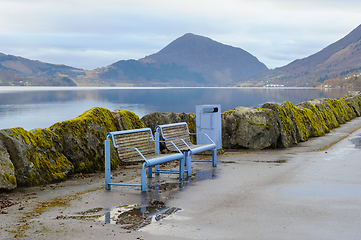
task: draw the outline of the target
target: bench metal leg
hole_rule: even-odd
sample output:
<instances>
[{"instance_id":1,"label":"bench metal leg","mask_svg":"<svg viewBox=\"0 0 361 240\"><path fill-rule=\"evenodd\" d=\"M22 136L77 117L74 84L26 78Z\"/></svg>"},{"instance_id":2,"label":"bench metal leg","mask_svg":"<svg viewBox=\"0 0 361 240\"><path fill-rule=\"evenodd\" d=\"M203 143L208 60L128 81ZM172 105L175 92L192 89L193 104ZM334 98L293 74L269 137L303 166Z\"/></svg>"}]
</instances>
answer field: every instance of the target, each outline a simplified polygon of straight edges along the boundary
<instances>
[{"instance_id":1,"label":"bench metal leg","mask_svg":"<svg viewBox=\"0 0 361 240\"><path fill-rule=\"evenodd\" d=\"M111 184L110 186L111 180L111 170L110 153L110 142L109 140L105 140L104 145L105 143L105 188L108 190L112 189L111 188Z\"/></svg>"},{"instance_id":2,"label":"bench metal leg","mask_svg":"<svg viewBox=\"0 0 361 240\"><path fill-rule=\"evenodd\" d=\"M185 160L183 157L181 160L180 158L179 169L179 176L180 180L184 178L184 172Z\"/></svg>"},{"instance_id":3,"label":"bench metal leg","mask_svg":"<svg viewBox=\"0 0 361 240\"><path fill-rule=\"evenodd\" d=\"M141 191L146 191L146 169L143 167L141 170Z\"/></svg>"},{"instance_id":4,"label":"bench metal leg","mask_svg":"<svg viewBox=\"0 0 361 240\"><path fill-rule=\"evenodd\" d=\"M214 149L212 151L212 163L213 167L217 167L217 151L218 150Z\"/></svg>"},{"instance_id":5,"label":"bench metal leg","mask_svg":"<svg viewBox=\"0 0 361 240\"><path fill-rule=\"evenodd\" d=\"M160 151L160 146L159 142L160 136L159 138L159 133L157 130L155 133L155 151L158 155Z\"/></svg>"},{"instance_id":6,"label":"bench metal leg","mask_svg":"<svg viewBox=\"0 0 361 240\"><path fill-rule=\"evenodd\" d=\"M160 169L160 165L155 165L155 172L154 170L155 174L155 175L159 175L159 172L158 172Z\"/></svg>"},{"instance_id":7,"label":"bench metal leg","mask_svg":"<svg viewBox=\"0 0 361 240\"><path fill-rule=\"evenodd\" d=\"M192 175L191 166L191 157L189 152L184 152L184 155L185 163L187 167L187 173L188 177Z\"/></svg>"},{"instance_id":8,"label":"bench metal leg","mask_svg":"<svg viewBox=\"0 0 361 240\"><path fill-rule=\"evenodd\" d=\"M152 178L152 166L148 167L147 177L150 178Z\"/></svg>"},{"instance_id":9,"label":"bench metal leg","mask_svg":"<svg viewBox=\"0 0 361 240\"><path fill-rule=\"evenodd\" d=\"M160 145L159 143L160 137L159 133L156 129L155 136L155 151L158 155L160 152ZM159 165L155 165L155 175L159 175L159 172L158 172L160 168L160 166Z\"/></svg>"}]
</instances>

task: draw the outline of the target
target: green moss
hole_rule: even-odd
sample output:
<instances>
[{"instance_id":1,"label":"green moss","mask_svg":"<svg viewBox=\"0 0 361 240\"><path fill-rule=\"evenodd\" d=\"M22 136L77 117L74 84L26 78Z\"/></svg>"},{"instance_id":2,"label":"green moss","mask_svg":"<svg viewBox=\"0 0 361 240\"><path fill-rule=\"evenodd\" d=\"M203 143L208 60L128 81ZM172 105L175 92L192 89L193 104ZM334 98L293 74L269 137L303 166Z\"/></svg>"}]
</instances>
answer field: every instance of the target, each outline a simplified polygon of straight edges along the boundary
<instances>
[{"instance_id":1,"label":"green moss","mask_svg":"<svg viewBox=\"0 0 361 240\"><path fill-rule=\"evenodd\" d=\"M38 151L27 150L27 157L31 166L39 172L40 177L41 178L34 182L33 177L36 177L36 175L29 178L27 182L31 186L35 183L36 185L45 182L50 182L55 180L59 181L60 180L64 180L67 176L65 172L67 168L74 168L73 166L64 155L56 151L51 150L40 155Z\"/></svg>"},{"instance_id":2,"label":"green moss","mask_svg":"<svg viewBox=\"0 0 361 240\"><path fill-rule=\"evenodd\" d=\"M271 113L272 110L271 109L261 108L257 108L255 109L261 110L267 113L267 114L272 120L273 117Z\"/></svg>"},{"instance_id":3,"label":"green moss","mask_svg":"<svg viewBox=\"0 0 361 240\"><path fill-rule=\"evenodd\" d=\"M307 125L308 125L311 127L311 131L309 137L315 137L322 136L324 133L320 127L313 113L310 109L302 107L299 107L300 113L303 115Z\"/></svg>"},{"instance_id":4,"label":"green moss","mask_svg":"<svg viewBox=\"0 0 361 240\"><path fill-rule=\"evenodd\" d=\"M47 129L36 129L32 131L33 135L31 139L33 139L33 145L36 146L41 147L39 148L49 149L53 147L53 140L54 134L50 129L46 128Z\"/></svg>"},{"instance_id":5,"label":"green moss","mask_svg":"<svg viewBox=\"0 0 361 240\"><path fill-rule=\"evenodd\" d=\"M278 117L280 121L282 128L288 135L290 135L292 131L291 129L293 128L293 124L291 120L287 114L286 110L283 108L279 106L277 109Z\"/></svg>"},{"instance_id":6,"label":"green moss","mask_svg":"<svg viewBox=\"0 0 361 240\"><path fill-rule=\"evenodd\" d=\"M22 128L18 127L9 129L12 133L8 134L20 140L25 144L29 146L27 150L27 157L29 164L35 171L39 173L38 175L34 172L30 173L25 181L27 186L31 186L55 180L63 180L66 176L65 172L68 172L72 165L66 158L64 155L55 150L53 144L55 140L58 140L62 137L60 137L48 128L44 129L36 129L31 131L27 131ZM11 169L15 169L14 168L13 164L9 165Z\"/></svg>"},{"instance_id":7,"label":"green moss","mask_svg":"<svg viewBox=\"0 0 361 240\"><path fill-rule=\"evenodd\" d=\"M81 162L78 167L77 171L81 171L80 172L86 168L85 163L83 162Z\"/></svg>"},{"instance_id":8,"label":"green moss","mask_svg":"<svg viewBox=\"0 0 361 240\"><path fill-rule=\"evenodd\" d=\"M121 121L121 122L123 129L129 130L130 129L137 129L146 127L144 125L136 114L130 111L126 110L122 110L118 111L115 111L120 114L120 118L125 121Z\"/></svg>"},{"instance_id":9,"label":"green moss","mask_svg":"<svg viewBox=\"0 0 361 240\"><path fill-rule=\"evenodd\" d=\"M75 145L74 144L73 150L75 154L78 154L79 152L79 146Z\"/></svg>"},{"instance_id":10,"label":"green moss","mask_svg":"<svg viewBox=\"0 0 361 240\"><path fill-rule=\"evenodd\" d=\"M89 132L100 141L97 147L98 152L101 153L104 148L104 142L107 132L112 132L117 131L114 119L112 113L108 109L97 107L89 110L78 116L77 118L55 124L50 127L51 130L59 135L58 143L62 146L65 144L69 145L69 143L65 143L64 137L66 134L72 136L72 139L68 139L65 141L72 141L73 149L74 154L82 153L84 156L83 160L85 165L79 166L79 160L75 160L76 167L75 172L93 172L102 170L104 166L104 159L97 155L96 149L90 149L89 142ZM124 110L119 111L123 119L129 119L124 123L128 126L131 122L136 127L144 127L138 116L131 112ZM93 128L94 124L103 128L102 132ZM119 166L119 160L114 162L114 163L118 162ZM135 121L131 120L133 119L138 119Z\"/></svg>"},{"instance_id":11,"label":"green moss","mask_svg":"<svg viewBox=\"0 0 361 240\"><path fill-rule=\"evenodd\" d=\"M233 110L230 110L226 111L223 113L221 114L224 115L230 115L235 111Z\"/></svg>"},{"instance_id":12,"label":"green moss","mask_svg":"<svg viewBox=\"0 0 361 240\"><path fill-rule=\"evenodd\" d=\"M95 123L103 127L105 132L109 132L116 131L115 123L112 115L109 110L104 108L97 107L89 110L78 116L78 117L67 121L56 123L49 128L49 129L58 131L60 136L63 136L65 132L71 133L72 135L85 138L85 134L88 130L91 123ZM60 140L64 140L60 138Z\"/></svg>"},{"instance_id":13,"label":"green moss","mask_svg":"<svg viewBox=\"0 0 361 240\"><path fill-rule=\"evenodd\" d=\"M27 177L26 181L29 186L33 186L41 184L41 183L38 179L35 173L33 172L31 172Z\"/></svg>"},{"instance_id":14,"label":"green moss","mask_svg":"<svg viewBox=\"0 0 361 240\"><path fill-rule=\"evenodd\" d=\"M252 122L248 121L249 124L254 125L261 126L259 127L266 128L268 130L272 129L271 128L271 124L262 124L254 122Z\"/></svg>"},{"instance_id":15,"label":"green moss","mask_svg":"<svg viewBox=\"0 0 361 240\"><path fill-rule=\"evenodd\" d=\"M309 133L307 129L306 128L306 124L305 119L303 115L298 108L295 107L291 102L287 101L285 101L286 103L286 107L287 111L291 113L292 111L294 118L295 123L296 121L296 127L298 128L301 135L301 137L300 135L302 141L307 141L309 137Z\"/></svg>"},{"instance_id":16,"label":"green moss","mask_svg":"<svg viewBox=\"0 0 361 240\"><path fill-rule=\"evenodd\" d=\"M15 169L13 164L11 163L10 162L9 166L12 171L16 170Z\"/></svg>"},{"instance_id":17,"label":"green moss","mask_svg":"<svg viewBox=\"0 0 361 240\"><path fill-rule=\"evenodd\" d=\"M345 123L345 122L350 120L348 116L345 108L341 102L341 100L335 99L323 99L327 102L331 109L333 113L336 117L338 123L340 124Z\"/></svg>"},{"instance_id":18,"label":"green moss","mask_svg":"<svg viewBox=\"0 0 361 240\"><path fill-rule=\"evenodd\" d=\"M349 121L351 120L349 116L348 117L348 112L350 113L351 117L352 118L356 117L356 114L354 112L348 105L344 99L345 98L340 98L341 106L343 106L344 114L346 114L346 120Z\"/></svg>"},{"instance_id":19,"label":"green moss","mask_svg":"<svg viewBox=\"0 0 361 240\"><path fill-rule=\"evenodd\" d=\"M9 181L14 185L18 184L17 183L15 176L10 176Z\"/></svg>"},{"instance_id":20,"label":"green moss","mask_svg":"<svg viewBox=\"0 0 361 240\"><path fill-rule=\"evenodd\" d=\"M325 122L325 123L329 129L331 129L335 128L339 126L339 124L333 111L331 107L330 107L329 111L326 107L322 106L322 111L320 111L320 113L323 118ZM327 106L328 105L329 105L326 100ZM323 99L325 100L327 99Z\"/></svg>"},{"instance_id":21,"label":"green moss","mask_svg":"<svg viewBox=\"0 0 361 240\"><path fill-rule=\"evenodd\" d=\"M9 182L13 184L14 185L16 185L16 178L8 173L6 171L3 175L4 180L7 182Z\"/></svg>"},{"instance_id":22,"label":"green moss","mask_svg":"<svg viewBox=\"0 0 361 240\"><path fill-rule=\"evenodd\" d=\"M10 128L9 130L13 132L14 133L8 135L16 138L20 141L19 136L23 137L22 138L24 143L28 145L31 143L32 145L36 145L36 144L34 140L31 132L27 131L24 129L20 127L15 127L17 128Z\"/></svg>"},{"instance_id":23,"label":"green moss","mask_svg":"<svg viewBox=\"0 0 361 240\"><path fill-rule=\"evenodd\" d=\"M313 113L317 118L319 125L322 126L323 132L324 133L329 133L330 131L329 127L327 125L327 123L326 123L324 114L320 111L312 104L310 104L311 108L311 110Z\"/></svg>"}]
</instances>

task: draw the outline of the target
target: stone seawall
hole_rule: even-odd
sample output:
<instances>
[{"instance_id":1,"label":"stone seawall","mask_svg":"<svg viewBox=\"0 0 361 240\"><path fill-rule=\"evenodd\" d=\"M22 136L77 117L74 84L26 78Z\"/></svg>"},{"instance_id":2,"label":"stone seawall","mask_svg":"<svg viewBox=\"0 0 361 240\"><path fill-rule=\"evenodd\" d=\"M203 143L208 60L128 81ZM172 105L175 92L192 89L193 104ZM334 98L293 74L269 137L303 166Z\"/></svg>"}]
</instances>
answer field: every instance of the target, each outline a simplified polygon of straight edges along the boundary
<instances>
[{"instance_id":1,"label":"stone seawall","mask_svg":"<svg viewBox=\"0 0 361 240\"><path fill-rule=\"evenodd\" d=\"M153 113L143 116L141 120L136 114L126 110L116 110L112 112L107 109L97 107L89 110L74 119L57 123L47 128L28 131L20 127L0 130L0 189L10 190L20 186L31 186L50 183L63 180L73 173L90 173L104 170L104 140L107 132L138 128L149 127L154 130L156 125L180 122L187 122L191 133L196 131L195 113ZM343 98L337 99L315 99L295 105L287 101L281 104L269 103L265 104L260 108L239 107L222 113L222 140L224 149L246 148L250 149L283 148L291 147L312 137L321 136L333 129L350 120L361 115L361 92L353 92ZM122 164L117 158L115 149L111 149L111 167L116 167Z\"/></svg>"}]
</instances>

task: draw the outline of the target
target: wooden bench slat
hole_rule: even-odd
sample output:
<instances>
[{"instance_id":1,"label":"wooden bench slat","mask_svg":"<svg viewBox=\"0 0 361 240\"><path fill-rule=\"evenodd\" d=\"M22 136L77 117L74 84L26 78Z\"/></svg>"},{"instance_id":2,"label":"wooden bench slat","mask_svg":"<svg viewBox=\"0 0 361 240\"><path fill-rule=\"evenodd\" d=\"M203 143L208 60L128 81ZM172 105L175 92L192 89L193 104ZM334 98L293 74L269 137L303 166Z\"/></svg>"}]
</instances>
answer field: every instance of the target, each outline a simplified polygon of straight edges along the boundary
<instances>
[{"instance_id":1,"label":"wooden bench slat","mask_svg":"<svg viewBox=\"0 0 361 240\"><path fill-rule=\"evenodd\" d=\"M187 127L184 123L184 125L180 125L167 127L162 128L163 135L165 139L165 140L169 140L173 142L181 151L188 151L189 149L184 143L182 140L174 140L177 139L182 139L190 146L194 146L190 139ZM170 151L177 151L173 144L166 142L166 148Z\"/></svg>"},{"instance_id":2,"label":"wooden bench slat","mask_svg":"<svg viewBox=\"0 0 361 240\"><path fill-rule=\"evenodd\" d=\"M118 147L128 147L137 148L143 155L147 160L149 156L151 156L155 154L153 138L150 131L138 131L140 132L135 132L115 135L114 137L115 145ZM129 149L117 148L118 158L123 161L142 161L144 160L135 149Z\"/></svg>"}]
</instances>

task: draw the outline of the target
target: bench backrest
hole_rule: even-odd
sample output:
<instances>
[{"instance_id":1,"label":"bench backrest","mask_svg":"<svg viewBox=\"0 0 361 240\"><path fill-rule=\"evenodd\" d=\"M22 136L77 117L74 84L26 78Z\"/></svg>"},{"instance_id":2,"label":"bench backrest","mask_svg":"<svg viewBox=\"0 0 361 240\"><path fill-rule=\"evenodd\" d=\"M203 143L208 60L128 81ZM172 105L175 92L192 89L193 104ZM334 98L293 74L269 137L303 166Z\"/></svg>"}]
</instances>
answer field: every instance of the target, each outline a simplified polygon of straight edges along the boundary
<instances>
[{"instance_id":1,"label":"bench backrest","mask_svg":"<svg viewBox=\"0 0 361 240\"><path fill-rule=\"evenodd\" d=\"M114 145L118 147L126 147L137 148L144 156L151 155L155 154L154 143L152 134L151 129L147 128L139 129L118 132L114 133ZM123 162L129 162L142 161L143 159L135 149L131 149L117 148L118 158Z\"/></svg>"},{"instance_id":2,"label":"bench backrest","mask_svg":"<svg viewBox=\"0 0 361 240\"><path fill-rule=\"evenodd\" d=\"M184 143L183 141L178 139L183 139L188 145L189 146L193 146L193 145L190 139L188 127L187 123L177 123L179 124L175 124L161 125L159 126L161 130L162 136L164 140L168 140L173 142L181 151L188 151L189 149ZM177 150L171 143L167 142L166 143L166 148L170 151L177 151Z\"/></svg>"}]
</instances>

